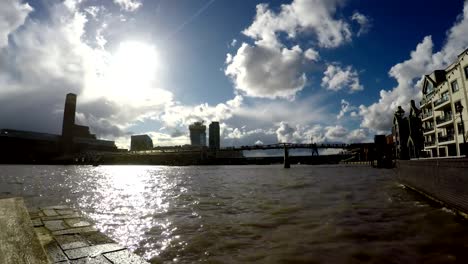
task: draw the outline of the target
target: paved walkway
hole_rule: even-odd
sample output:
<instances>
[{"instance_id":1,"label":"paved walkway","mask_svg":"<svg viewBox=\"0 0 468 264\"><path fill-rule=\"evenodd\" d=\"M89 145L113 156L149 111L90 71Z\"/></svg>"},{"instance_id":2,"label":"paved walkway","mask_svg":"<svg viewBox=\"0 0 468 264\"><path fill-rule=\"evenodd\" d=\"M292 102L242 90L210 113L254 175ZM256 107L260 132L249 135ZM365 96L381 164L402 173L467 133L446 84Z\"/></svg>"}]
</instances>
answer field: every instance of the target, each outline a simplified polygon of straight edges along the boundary
<instances>
[{"instance_id":1,"label":"paved walkway","mask_svg":"<svg viewBox=\"0 0 468 264\"><path fill-rule=\"evenodd\" d=\"M85 219L76 211L65 206L50 206L52 207L41 208L37 210L31 210L29 212L35 231L49 258L51 263L92 264L120 264L135 263L133 264L148 263L144 259L134 254L124 247L119 245L103 234L97 231L89 221Z\"/></svg>"},{"instance_id":2,"label":"paved walkway","mask_svg":"<svg viewBox=\"0 0 468 264\"><path fill-rule=\"evenodd\" d=\"M19 198L0 199L0 264L48 264L48 259L40 243L35 234L26 208L24 204L23 199Z\"/></svg>"}]
</instances>

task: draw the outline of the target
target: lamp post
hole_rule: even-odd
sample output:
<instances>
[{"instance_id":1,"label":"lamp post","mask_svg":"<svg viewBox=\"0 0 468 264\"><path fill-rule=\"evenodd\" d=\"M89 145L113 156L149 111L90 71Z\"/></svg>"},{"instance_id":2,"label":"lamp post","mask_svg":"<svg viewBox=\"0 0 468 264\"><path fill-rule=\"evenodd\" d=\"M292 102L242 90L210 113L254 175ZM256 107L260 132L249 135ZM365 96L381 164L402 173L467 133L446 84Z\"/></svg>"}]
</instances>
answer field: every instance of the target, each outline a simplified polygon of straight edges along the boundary
<instances>
[{"instance_id":1,"label":"lamp post","mask_svg":"<svg viewBox=\"0 0 468 264\"><path fill-rule=\"evenodd\" d=\"M459 102L456 106L456 110L460 115L461 124L463 140L462 155L465 155L466 142L465 133L464 123L463 121L462 112L464 108L462 104L460 103Z\"/></svg>"}]
</instances>

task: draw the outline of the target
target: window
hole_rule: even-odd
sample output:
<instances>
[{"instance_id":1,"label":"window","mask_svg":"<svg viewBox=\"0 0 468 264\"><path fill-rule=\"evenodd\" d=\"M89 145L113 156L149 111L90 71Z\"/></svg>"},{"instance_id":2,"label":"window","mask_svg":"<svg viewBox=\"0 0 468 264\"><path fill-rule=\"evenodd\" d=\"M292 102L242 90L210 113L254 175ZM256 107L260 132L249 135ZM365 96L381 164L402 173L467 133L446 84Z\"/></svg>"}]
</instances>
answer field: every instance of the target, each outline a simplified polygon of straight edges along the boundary
<instances>
[{"instance_id":1,"label":"window","mask_svg":"<svg viewBox=\"0 0 468 264\"><path fill-rule=\"evenodd\" d=\"M426 92L426 94L430 94L434 89L433 85L432 84L430 81L427 81Z\"/></svg>"},{"instance_id":2,"label":"window","mask_svg":"<svg viewBox=\"0 0 468 264\"><path fill-rule=\"evenodd\" d=\"M449 92L447 91L441 94L441 100L443 100L441 103L446 101L449 100Z\"/></svg>"},{"instance_id":3,"label":"window","mask_svg":"<svg viewBox=\"0 0 468 264\"><path fill-rule=\"evenodd\" d=\"M458 134L463 134L463 126L461 122L458 122L457 124L457 128Z\"/></svg>"},{"instance_id":4,"label":"window","mask_svg":"<svg viewBox=\"0 0 468 264\"><path fill-rule=\"evenodd\" d=\"M457 91L459 90L458 84L456 80L455 80L451 83L452 93L458 92Z\"/></svg>"},{"instance_id":5,"label":"window","mask_svg":"<svg viewBox=\"0 0 468 264\"><path fill-rule=\"evenodd\" d=\"M468 80L468 67L467 65L464 69L465 75L465 76Z\"/></svg>"}]
</instances>

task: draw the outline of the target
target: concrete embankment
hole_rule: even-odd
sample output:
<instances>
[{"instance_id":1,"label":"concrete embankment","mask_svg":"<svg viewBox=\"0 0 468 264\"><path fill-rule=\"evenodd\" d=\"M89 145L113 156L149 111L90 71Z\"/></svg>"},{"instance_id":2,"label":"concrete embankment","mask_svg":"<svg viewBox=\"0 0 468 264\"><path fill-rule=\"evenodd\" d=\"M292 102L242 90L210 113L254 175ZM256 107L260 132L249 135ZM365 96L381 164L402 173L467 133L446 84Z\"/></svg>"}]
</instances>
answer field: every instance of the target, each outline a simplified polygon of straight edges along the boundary
<instances>
[{"instance_id":1,"label":"concrete embankment","mask_svg":"<svg viewBox=\"0 0 468 264\"><path fill-rule=\"evenodd\" d=\"M74 264L83 263L118 264L134 263L139 264L148 263L142 258L136 255L95 229L90 221L82 217L78 211L71 209L66 206L51 206L27 211L21 198L14 198L0 200L0 263L36 264L57 263L70 263Z\"/></svg>"},{"instance_id":2,"label":"concrete embankment","mask_svg":"<svg viewBox=\"0 0 468 264\"><path fill-rule=\"evenodd\" d=\"M397 161L397 170L400 183L417 191L465 215L468 214L468 158L448 158L446 159L439 159L401 160Z\"/></svg>"}]
</instances>

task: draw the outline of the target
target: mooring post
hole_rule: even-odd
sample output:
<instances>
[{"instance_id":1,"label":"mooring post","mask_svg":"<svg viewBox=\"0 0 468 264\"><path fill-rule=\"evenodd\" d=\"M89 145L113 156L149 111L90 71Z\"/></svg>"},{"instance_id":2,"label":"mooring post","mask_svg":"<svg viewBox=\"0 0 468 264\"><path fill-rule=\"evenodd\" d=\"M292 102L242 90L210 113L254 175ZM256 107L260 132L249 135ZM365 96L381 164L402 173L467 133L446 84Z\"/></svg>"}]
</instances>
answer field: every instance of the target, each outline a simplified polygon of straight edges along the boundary
<instances>
[{"instance_id":1,"label":"mooring post","mask_svg":"<svg viewBox=\"0 0 468 264\"><path fill-rule=\"evenodd\" d=\"M284 168L290 168L289 152L288 148L285 144L284 146Z\"/></svg>"}]
</instances>

